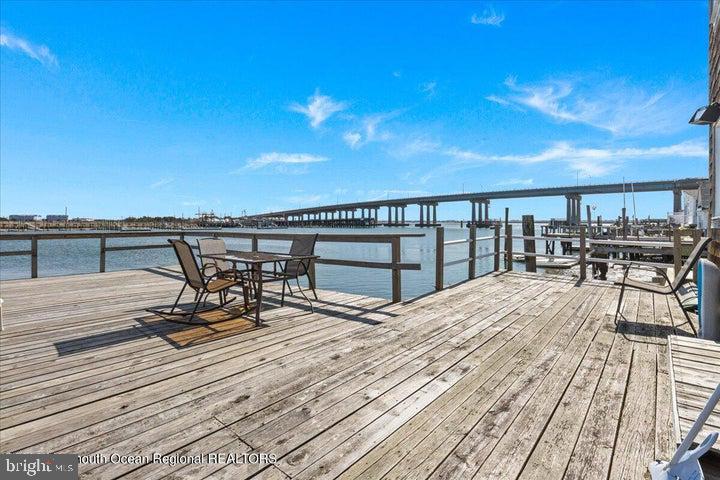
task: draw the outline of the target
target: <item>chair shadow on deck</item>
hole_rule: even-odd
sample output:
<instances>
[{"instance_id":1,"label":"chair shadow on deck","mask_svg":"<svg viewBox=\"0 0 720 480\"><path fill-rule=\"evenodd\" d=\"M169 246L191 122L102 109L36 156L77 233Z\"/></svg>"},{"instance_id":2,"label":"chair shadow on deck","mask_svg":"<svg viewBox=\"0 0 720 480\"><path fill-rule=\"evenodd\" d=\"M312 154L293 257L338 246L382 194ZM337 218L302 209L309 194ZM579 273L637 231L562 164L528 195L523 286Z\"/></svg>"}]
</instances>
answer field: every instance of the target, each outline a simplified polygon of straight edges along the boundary
<instances>
[{"instance_id":1,"label":"chair shadow on deck","mask_svg":"<svg viewBox=\"0 0 720 480\"><path fill-rule=\"evenodd\" d=\"M670 335L686 336L694 338L694 335L677 328L687 322L677 326L666 325L662 325L625 320L622 316L615 330L618 334L622 335L627 341L637 343L657 343L655 342L645 342L636 337L666 339Z\"/></svg>"},{"instance_id":2,"label":"chair shadow on deck","mask_svg":"<svg viewBox=\"0 0 720 480\"><path fill-rule=\"evenodd\" d=\"M197 325L188 325L171 322L159 314L146 314L133 319L137 324L126 328L73 339L59 341L53 343L60 357L155 337L159 337L178 350L191 347L260 329L300 315L311 315L310 306L300 298L286 296L284 307L280 307L280 298L276 291L268 291L263 300L263 314L282 308L287 309L287 314L274 315L264 327L255 327L253 310L238 315L242 306L232 306L196 314L196 318L200 320ZM372 325L380 325L383 321L364 318L369 314L393 317L398 315L382 311L389 303L371 307L366 307L351 305L349 311L343 311L348 305L330 301L323 301L321 297L315 304L315 314L327 318L337 318ZM192 309L193 304L182 304L177 307L183 309ZM171 304L154 308L169 308Z\"/></svg>"}]
</instances>

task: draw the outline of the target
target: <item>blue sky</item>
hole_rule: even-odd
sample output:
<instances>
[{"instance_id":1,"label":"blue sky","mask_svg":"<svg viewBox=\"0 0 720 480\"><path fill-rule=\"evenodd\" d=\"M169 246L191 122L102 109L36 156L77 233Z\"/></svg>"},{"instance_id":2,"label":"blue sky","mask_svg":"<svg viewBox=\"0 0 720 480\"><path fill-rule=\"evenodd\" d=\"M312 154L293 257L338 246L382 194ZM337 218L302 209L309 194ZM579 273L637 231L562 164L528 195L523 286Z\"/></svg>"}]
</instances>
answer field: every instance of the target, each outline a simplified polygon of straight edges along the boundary
<instances>
[{"instance_id":1,"label":"blue sky","mask_svg":"<svg viewBox=\"0 0 720 480\"><path fill-rule=\"evenodd\" d=\"M687 119L707 98L707 2L644 2L342 3L80 3L0 2L0 213L59 213L67 206L71 216L114 218L132 215L193 215L199 208L232 215L380 198L531 187L707 176L707 129L687 125ZM513 216L531 212L543 218L564 216L564 198L493 202L490 215L497 217L509 205ZM671 193L637 195L637 216L664 216L671 206ZM623 200L619 195L586 198L604 217L616 217ZM469 204L440 205L439 218L468 218Z\"/></svg>"}]
</instances>

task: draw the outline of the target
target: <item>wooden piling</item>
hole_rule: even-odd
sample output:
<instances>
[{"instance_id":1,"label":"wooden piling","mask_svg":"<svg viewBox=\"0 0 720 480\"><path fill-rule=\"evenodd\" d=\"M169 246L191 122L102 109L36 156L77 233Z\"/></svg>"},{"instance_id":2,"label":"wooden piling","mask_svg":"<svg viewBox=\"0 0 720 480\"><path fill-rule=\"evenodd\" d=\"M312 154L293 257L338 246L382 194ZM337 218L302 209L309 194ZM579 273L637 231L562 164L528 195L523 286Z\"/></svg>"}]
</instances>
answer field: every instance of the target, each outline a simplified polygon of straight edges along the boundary
<instances>
[{"instance_id":1,"label":"wooden piling","mask_svg":"<svg viewBox=\"0 0 720 480\"><path fill-rule=\"evenodd\" d=\"M588 203L588 205L586 205L587 225L588 229L588 233L592 238L592 220L591 207Z\"/></svg>"},{"instance_id":2,"label":"wooden piling","mask_svg":"<svg viewBox=\"0 0 720 480\"><path fill-rule=\"evenodd\" d=\"M623 240L627 240L628 224L628 220L626 214L626 209L624 206L622 209L622 232Z\"/></svg>"},{"instance_id":3,"label":"wooden piling","mask_svg":"<svg viewBox=\"0 0 720 480\"><path fill-rule=\"evenodd\" d=\"M512 244L512 225L506 223L505 238L506 264L506 271L513 271L513 259L512 254L513 256L512 249L513 251ZM506 219L507 217L507 208L506 210Z\"/></svg>"}]
</instances>

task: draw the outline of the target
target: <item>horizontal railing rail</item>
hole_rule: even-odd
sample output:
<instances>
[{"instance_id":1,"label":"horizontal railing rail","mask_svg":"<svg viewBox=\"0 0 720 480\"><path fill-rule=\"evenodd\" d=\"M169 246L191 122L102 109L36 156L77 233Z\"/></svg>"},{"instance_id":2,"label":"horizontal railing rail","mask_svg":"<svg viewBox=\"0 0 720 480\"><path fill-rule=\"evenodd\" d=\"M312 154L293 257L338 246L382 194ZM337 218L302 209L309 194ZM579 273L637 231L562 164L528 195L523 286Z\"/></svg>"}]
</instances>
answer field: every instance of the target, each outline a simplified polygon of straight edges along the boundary
<instances>
[{"instance_id":1,"label":"horizontal railing rail","mask_svg":"<svg viewBox=\"0 0 720 480\"><path fill-rule=\"evenodd\" d=\"M451 266L468 263L468 280L475 278L476 274L476 260L491 257L495 257L494 266L494 271L498 271L500 267L500 225L494 225L494 235L481 237L477 237L477 225L469 225L469 238L460 239L445 241L445 232L444 227L438 227L435 229L436 235L436 247L435 270L436 275L435 284L435 289L439 291L445 287L444 282L444 269ZM468 252L467 256L460 259L445 262L444 257L445 247L463 244L468 244ZM491 252L481 254L477 255L477 242L494 240Z\"/></svg>"},{"instance_id":2,"label":"horizontal railing rail","mask_svg":"<svg viewBox=\"0 0 720 480\"><path fill-rule=\"evenodd\" d=\"M468 263L468 280L475 277L475 260L494 256L494 271L500 270L500 256L504 259L506 271L513 271L513 261L518 258L526 260L526 271L535 272L537 267L536 258L564 260L562 268L579 267L579 275L582 280L586 279L588 265L594 268L598 264L638 265L659 268L674 267L676 272L682 267L682 255L686 252L688 245L691 249L699 240L699 231L675 231L672 242L653 240L592 238L587 235L587 226L576 226L577 236L529 235L513 235L513 224L507 223L501 236L500 225L495 225L493 236L476 237L476 226L469 226L470 237L445 241L443 227L436 228L436 257L435 261L436 279L436 290L444 289L444 268L461 264ZM456 260L445 261L445 248L468 244L468 255ZM562 254L555 254L553 249L546 248L546 253L534 252L533 241L545 241L547 246L558 242L564 245ZM656 262L632 258L637 254L655 254L673 257L673 263ZM490 252L476 254L477 242L493 240L493 246ZM525 251L513 251L513 240L523 240L525 244ZM532 231L533 227L531 222L525 231ZM500 248L501 238L504 238L504 249ZM618 258L608 258L608 252L613 254ZM691 240L683 239L683 235L691 237Z\"/></svg>"},{"instance_id":3,"label":"horizontal railing rail","mask_svg":"<svg viewBox=\"0 0 720 480\"><path fill-rule=\"evenodd\" d=\"M586 226L578 226L578 237L566 236L545 236L509 235L508 239L535 240L550 242L559 242L567 244L578 245L578 255L564 255L547 253L521 252L514 252L517 256L576 260L576 264L580 264L581 278L585 279L586 265L600 264L637 265L659 268L668 268L673 267L676 272L682 267L683 248L692 248L698 243L700 236L700 230L674 231L672 242L665 241L638 239L607 239L587 238ZM658 255L673 257L673 263L661 262L655 262L643 260L619 258L619 254L650 254L656 251ZM607 254L610 252L615 253L618 258L608 258L596 256L600 254ZM689 236L691 240L685 240L682 236Z\"/></svg>"},{"instance_id":4,"label":"horizontal railing rail","mask_svg":"<svg viewBox=\"0 0 720 480\"><path fill-rule=\"evenodd\" d=\"M112 252L171 248L170 243L138 245L106 245L109 239L163 237L167 238L206 237L242 239L251 240L251 251L259 251L259 244L261 240L292 241L295 235L288 233L229 232L214 230L194 230L178 231L166 231L118 232L47 233L22 234L6 233L0 234L0 241L31 241L31 250L0 251L0 256L31 256L30 269L31 278L38 278L38 245L40 241L54 240L99 239L99 272L106 272L106 253ZM392 302L401 302L401 272L405 270L421 270L421 263L403 262L401 258L401 239L424 237L425 233L361 234L334 234L320 233L318 237L318 243L359 243L390 244L391 262L325 258L319 258L313 263L339 266L391 270ZM314 264L311 264L310 275L315 277ZM237 250L229 250L230 253Z\"/></svg>"}]
</instances>

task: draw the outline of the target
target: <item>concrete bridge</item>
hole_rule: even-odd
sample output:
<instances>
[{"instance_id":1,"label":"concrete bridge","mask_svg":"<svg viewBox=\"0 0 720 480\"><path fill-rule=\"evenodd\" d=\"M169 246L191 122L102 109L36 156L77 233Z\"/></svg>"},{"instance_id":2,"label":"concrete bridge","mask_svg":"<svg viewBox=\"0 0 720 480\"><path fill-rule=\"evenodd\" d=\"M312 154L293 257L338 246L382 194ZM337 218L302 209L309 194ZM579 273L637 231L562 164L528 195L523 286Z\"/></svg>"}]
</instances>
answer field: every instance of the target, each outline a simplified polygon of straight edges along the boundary
<instances>
[{"instance_id":1,"label":"concrete bridge","mask_svg":"<svg viewBox=\"0 0 720 480\"><path fill-rule=\"evenodd\" d=\"M470 224L486 224L489 220L489 205L491 200L560 196L566 197L566 219L569 224L579 224L581 216L581 205L582 195L609 194L635 191L634 193L668 191L673 191L673 211L679 211L681 207L681 194L683 190L696 190L708 178L685 178L683 179L622 183L508 190L417 197L397 199L388 199L340 204L279 211L255 215L254 218L283 218L291 224L302 223L321 225L327 222L343 221L351 224L354 220L367 219L376 225L399 226L407 226L405 210L410 205L419 205L419 222L417 226L428 227L438 225L436 209L439 203L467 201L471 206ZM380 216L380 208L387 208L386 222Z\"/></svg>"}]
</instances>

